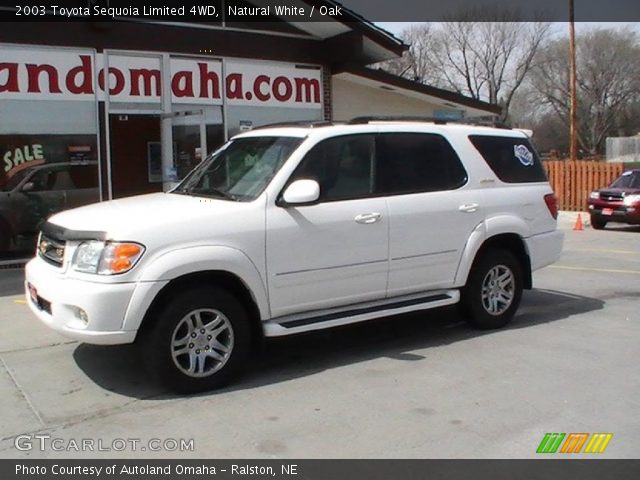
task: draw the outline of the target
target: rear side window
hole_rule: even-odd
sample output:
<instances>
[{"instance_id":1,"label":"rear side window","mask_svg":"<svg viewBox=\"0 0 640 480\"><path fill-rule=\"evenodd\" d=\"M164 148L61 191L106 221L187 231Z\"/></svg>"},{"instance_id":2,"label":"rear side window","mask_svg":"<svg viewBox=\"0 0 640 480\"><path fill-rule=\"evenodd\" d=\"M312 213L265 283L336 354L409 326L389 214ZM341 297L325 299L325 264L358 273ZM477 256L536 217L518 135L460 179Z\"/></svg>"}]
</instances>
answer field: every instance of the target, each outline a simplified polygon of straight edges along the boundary
<instances>
[{"instance_id":1,"label":"rear side window","mask_svg":"<svg viewBox=\"0 0 640 480\"><path fill-rule=\"evenodd\" d=\"M89 164L87 165L72 165L70 169L70 175L73 182L77 188L81 189L98 188L98 165Z\"/></svg>"},{"instance_id":2,"label":"rear side window","mask_svg":"<svg viewBox=\"0 0 640 480\"><path fill-rule=\"evenodd\" d=\"M408 193L451 190L458 188L467 182L467 174L455 151L444 137L436 134L410 133L382 133L377 136L376 141L377 173L377 189L380 193L388 195Z\"/></svg>"},{"instance_id":3,"label":"rear side window","mask_svg":"<svg viewBox=\"0 0 640 480\"><path fill-rule=\"evenodd\" d=\"M485 160L489 166L500 180L507 183L545 182L547 178L542 164L530 142L525 138L504 137L477 135L470 135L469 139Z\"/></svg>"}]
</instances>

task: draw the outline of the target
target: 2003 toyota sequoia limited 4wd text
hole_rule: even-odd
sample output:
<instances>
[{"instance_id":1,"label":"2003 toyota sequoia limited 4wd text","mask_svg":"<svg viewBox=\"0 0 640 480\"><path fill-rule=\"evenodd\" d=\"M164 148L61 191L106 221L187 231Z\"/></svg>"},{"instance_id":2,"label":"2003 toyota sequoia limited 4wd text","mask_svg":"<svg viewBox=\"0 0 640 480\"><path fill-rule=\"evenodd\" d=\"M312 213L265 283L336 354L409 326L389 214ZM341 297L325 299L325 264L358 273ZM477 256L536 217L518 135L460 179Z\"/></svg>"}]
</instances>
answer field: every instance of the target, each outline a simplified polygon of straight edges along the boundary
<instances>
[{"instance_id":1,"label":"2003 toyota sequoia limited 4wd text","mask_svg":"<svg viewBox=\"0 0 640 480\"><path fill-rule=\"evenodd\" d=\"M348 124L312 124L259 128L236 136L200 164L172 191L110 201L61 212L51 217L40 233L36 257L27 264L25 285L29 306L41 321L68 337L94 344L138 343L149 369L170 388L186 393L215 388L229 381L240 370L256 340L348 324L378 317L459 303L465 316L477 328L490 329L505 326L517 311L523 290L532 287L532 271L553 263L561 254L563 235L557 228L557 205L541 163L525 133L516 130L432 122L359 119Z\"/></svg>"}]
</instances>

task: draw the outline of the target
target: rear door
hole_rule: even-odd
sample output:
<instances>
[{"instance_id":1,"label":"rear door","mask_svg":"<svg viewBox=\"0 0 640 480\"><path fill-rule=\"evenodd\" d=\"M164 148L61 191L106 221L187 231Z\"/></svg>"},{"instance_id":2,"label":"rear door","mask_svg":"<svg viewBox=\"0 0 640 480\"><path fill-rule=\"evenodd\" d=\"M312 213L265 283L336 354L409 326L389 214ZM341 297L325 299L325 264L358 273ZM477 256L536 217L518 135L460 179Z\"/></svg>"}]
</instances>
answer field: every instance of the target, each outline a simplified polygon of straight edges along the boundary
<instances>
[{"instance_id":1,"label":"rear door","mask_svg":"<svg viewBox=\"0 0 640 480\"><path fill-rule=\"evenodd\" d=\"M395 296L452 286L461 254L471 233L484 218L479 191L467 185L467 173L454 149L444 137L438 134L420 133L387 132L378 134L376 144L378 191L387 197L390 222L389 252L390 266L388 285L388 296Z\"/></svg>"}]
</instances>

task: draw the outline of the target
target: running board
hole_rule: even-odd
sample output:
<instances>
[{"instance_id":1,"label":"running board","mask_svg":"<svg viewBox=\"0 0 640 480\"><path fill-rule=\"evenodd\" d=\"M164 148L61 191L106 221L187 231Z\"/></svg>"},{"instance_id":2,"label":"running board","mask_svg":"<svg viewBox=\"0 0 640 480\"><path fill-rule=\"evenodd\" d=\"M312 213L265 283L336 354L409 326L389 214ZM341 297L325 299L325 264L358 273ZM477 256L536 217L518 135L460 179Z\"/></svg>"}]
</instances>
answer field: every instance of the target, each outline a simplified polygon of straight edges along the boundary
<instances>
[{"instance_id":1,"label":"running board","mask_svg":"<svg viewBox=\"0 0 640 480\"><path fill-rule=\"evenodd\" d=\"M282 336L345 325L382 317L410 312L435 308L458 303L460 296L459 290L446 290L412 295L377 301L324 310L316 311L310 313L289 315L269 320L263 323L264 334L268 337Z\"/></svg>"}]
</instances>

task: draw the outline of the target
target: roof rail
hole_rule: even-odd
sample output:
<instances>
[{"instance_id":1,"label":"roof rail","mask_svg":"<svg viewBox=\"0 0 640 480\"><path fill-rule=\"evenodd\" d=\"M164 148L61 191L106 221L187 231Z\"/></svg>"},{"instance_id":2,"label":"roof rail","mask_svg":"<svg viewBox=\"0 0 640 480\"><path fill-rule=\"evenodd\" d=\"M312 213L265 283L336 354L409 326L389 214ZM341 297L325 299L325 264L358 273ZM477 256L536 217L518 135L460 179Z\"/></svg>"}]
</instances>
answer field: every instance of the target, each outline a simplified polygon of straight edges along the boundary
<instances>
[{"instance_id":1,"label":"roof rail","mask_svg":"<svg viewBox=\"0 0 640 480\"><path fill-rule=\"evenodd\" d=\"M258 130L267 128L290 127L311 128L315 128L327 126L331 126L336 123L328 121L312 120L304 120L301 121L280 122L253 127L252 130Z\"/></svg>"},{"instance_id":2,"label":"roof rail","mask_svg":"<svg viewBox=\"0 0 640 480\"><path fill-rule=\"evenodd\" d=\"M499 122L485 119L469 119L449 120L438 117L420 116L360 116L351 119L346 123L350 125L359 124L365 124L375 122L422 122L433 123L439 125L445 125L451 123L458 124L485 126L490 126L496 128L500 128L511 129L511 128Z\"/></svg>"},{"instance_id":3,"label":"roof rail","mask_svg":"<svg viewBox=\"0 0 640 480\"><path fill-rule=\"evenodd\" d=\"M449 121L440 118L423 116L357 116L346 122L351 125L358 124L365 124L375 122L391 122L395 121L414 122L425 122L441 124L445 124Z\"/></svg>"}]
</instances>

